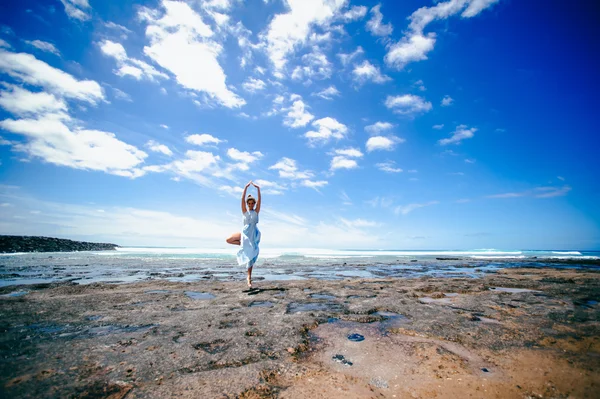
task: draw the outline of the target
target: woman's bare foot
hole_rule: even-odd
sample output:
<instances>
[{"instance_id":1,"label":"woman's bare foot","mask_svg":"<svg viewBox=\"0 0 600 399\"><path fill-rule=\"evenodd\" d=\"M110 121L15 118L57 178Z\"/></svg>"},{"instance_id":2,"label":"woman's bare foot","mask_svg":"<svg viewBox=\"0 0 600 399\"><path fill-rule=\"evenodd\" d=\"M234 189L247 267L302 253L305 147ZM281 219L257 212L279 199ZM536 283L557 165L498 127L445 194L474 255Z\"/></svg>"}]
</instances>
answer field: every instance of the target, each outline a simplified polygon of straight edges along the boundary
<instances>
[{"instance_id":1,"label":"woman's bare foot","mask_svg":"<svg viewBox=\"0 0 600 399\"><path fill-rule=\"evenodd\" d=\"M248 286L250 289L253 288L252 283L250 276L247 277L247 282Z\"/></svg>"}]
</instances>

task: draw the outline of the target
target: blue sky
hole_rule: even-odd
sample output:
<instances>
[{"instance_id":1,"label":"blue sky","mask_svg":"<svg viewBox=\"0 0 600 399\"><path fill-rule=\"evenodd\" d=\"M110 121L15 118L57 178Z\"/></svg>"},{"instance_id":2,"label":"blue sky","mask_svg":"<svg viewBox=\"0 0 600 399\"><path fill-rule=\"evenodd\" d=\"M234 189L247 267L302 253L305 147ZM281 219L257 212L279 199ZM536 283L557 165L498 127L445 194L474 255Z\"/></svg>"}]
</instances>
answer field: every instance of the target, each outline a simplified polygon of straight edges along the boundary
<instances>
[{"instance_id":1,"label":"blue sky","mask_svg":"<svg viewBox=\"0 0 600 399\"><path fill-rule=\"evenodd\" d=\"M204 0L170 1L25 0L0 4L0 233L46 235L132 245L225 247L224 238L241 226L239 199L242 187L251 179L261 185L264 198L260 224L264 247L355 249L600 249L600 194L598 186L598 26L593 5L573 5L565 1L523 2L508 0L387 1L301 0Z\"/></svg>"}]
</instances>

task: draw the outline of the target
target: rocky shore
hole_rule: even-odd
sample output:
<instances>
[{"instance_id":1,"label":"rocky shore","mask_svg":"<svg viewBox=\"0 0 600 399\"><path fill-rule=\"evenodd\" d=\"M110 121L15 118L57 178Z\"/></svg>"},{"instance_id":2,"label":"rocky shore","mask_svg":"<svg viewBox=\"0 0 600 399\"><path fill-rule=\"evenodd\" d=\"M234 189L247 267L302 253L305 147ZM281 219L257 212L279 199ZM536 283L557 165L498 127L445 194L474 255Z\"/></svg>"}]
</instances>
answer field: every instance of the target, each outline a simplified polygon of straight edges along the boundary
<instances>
[{"instance_id":1,"label":"rocky shore","mask_svg":"<svg viewBox=\"0 0 600 399\"><path fill-rule=\"evenodd\" d=\"M111 284L74 285L70 283L0 288L0 396L14 398L305 398L594 398L600 390L600 274L595 270L519 269L504 269L481 278L349 279L338 281L309 280L258 282L259 290L246 293L242 282L205 281L192 283L153 281L119 285Z\"/></svg>"},{"instance_id":2,"label":"rocky shore","mask_svg":"<svg viewBox=\"0 0 600 399\"><path fill-rule=\"evenodd\" d=\"M114 250L118 247L116 244L104 243L97 243L77 241L50 237L26 236L22 236L0 235L0 253L42 252L64 252L87 251L93 251Z\"/></svg>"}]
</instances>

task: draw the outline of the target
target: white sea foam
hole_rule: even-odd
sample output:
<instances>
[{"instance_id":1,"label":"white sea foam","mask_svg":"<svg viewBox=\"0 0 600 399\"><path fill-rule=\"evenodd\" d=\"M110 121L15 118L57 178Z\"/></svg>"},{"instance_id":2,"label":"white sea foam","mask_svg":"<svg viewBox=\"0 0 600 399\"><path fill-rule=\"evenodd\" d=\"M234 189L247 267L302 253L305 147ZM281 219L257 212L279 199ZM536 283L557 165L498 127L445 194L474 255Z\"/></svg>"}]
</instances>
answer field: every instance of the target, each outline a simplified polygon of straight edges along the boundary
<instances>
[{"instance_id":1,"label":"white sea foam","mask_svg":"<svg viewBox=\"0 0 600 399\"><path fill-rule=\"evenodd\" d=\"M553 254L564 255L582 255L581 252L577 251L552 251Z\"/></svg>"},{"instance_id":2,"label":"white sea foam","mask_svg":"<svg viewBox=\"0 0 600 399\"><path fill-rule=\"evenodd\" d=\"M468 256L472 255L487 256L499 255L512 256L521 255L522 251L477 250L435 250L431 251L409 250L346 250L303 248L261 248L261 258L275 258L287 256L299 256L311 258L345 258L368 257L384 256L405 257L428 256ZM237 253L237 248L157 248L135 247L119 247L116 251L96 252L100 255L110 256L127 254L168 255L231 255Z\"/></svg>"}]
</instances>

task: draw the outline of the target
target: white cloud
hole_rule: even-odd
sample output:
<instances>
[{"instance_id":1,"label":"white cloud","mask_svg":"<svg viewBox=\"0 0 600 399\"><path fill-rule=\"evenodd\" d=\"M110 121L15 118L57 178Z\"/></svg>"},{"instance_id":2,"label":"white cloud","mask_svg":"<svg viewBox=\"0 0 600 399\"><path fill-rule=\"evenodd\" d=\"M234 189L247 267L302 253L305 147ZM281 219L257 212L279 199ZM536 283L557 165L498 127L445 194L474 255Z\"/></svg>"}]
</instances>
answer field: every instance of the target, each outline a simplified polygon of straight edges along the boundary
<instances>
[{"instance_id":1,"label":"white cloud","mask_svg":"<svg viewBox=\"0 0 600 399\"><path fill-rule=\"evenodd\" d=\"M382 74L379 68L371 64L369 61L365 60L362 64L355 66L352 72L354 77L355 82L362 84L367 81L371 81L375 83L381 84L390 81L391 79L389 76Z\"/></svg>"},{"instance_id":2,"label":"white cloud","mask_svg":"<svg viewBox=\"0 0 600 399\"><path fill-rule=\"evenodd\" d=\"M383 15L380 10L382 4L375 5L370 11L372 15L371 19L367 22L366 27L367 31L371 32L374 36L387 36L391 35L393 31L393 27L391 23L383 24Z\"/></svg>"},{"instance_id":3,"label":"white cloud","mask_svg":"<svg viewBox=\"0 0 600 399\"><path fill-rule=\"evenodd\" d=\"M240 187L234 187L226 185L221 185L223 186L218 187L218 190L227 192L228 193L234 196L238 196L243 193L243 189Z\"/></svg>"},{"instance_id":4,"label":"white cloud","mask_svg":"<svg viewBox=\"0 0 600 399\"><path fill-rule=\"evenodd\" d=\"M422 113L426 113L432 109L432 104L428 102L422 97L410 94L404 94L406 95L392 96L388 96L384 103L387 108L398 114L411 116Z\"/></svg>"},{"instance_id":5,"label":"white cloud","mask_svg":"<svg viewBox=\"0 0 600 399\"><path fill-rule=\"evenodd\" d=\"M333 171L339 169L353 169L358 167L358 164L356 160L347 158L343 156L334 156L331 161L330 166L330 170Z\"/></svg>"},{"instance_id":6,"label":"white cloud","mask_svg":"<svg viewBox=\"0 0 600 399\"><path fill-rule=\"evenodd\" d=\"M355 148L346 148L344 149L338 149L334 150L334 154L346 157L360 158L364 155L359 149Z\"/></svg>"},{"instance_id":7,"label":"white cloud","mask_svg":"<svg viewBox=\"0 0 600 399\"><path fill-rule=\"evenodd\" d=\"M487 198L512 198L521 197L526 195L527 194L523 192L521 193L509 192L511 193L504 193L500 194L492 195L487 196Z\"/></svg>"},{"instance_id":8,"label":"white cloud","mask_svg":"<svg viewBox=\"0 0 600 399\"><path fill-rule=\"evenodd\" d=\"M89 10L90 6L87 0L60 0L63 5L65 9L66 14L71 18L77 19L81 21L90 20L90 15L83 10Z\"/></svg>"},{"instance_id":9,"label":"white cloud","mask_svg":"<svg viewBox=\"0 0 600 399\"><path fill-rule=\"evenodd\" d=\"M0 39L0 48L4 48L9 49L13 47L9 44L9 43L2 39Z\"/></svg>"},{"instance_id":10,"label":"white cloud","mask_svg":"<svg viewBox=\"0 0 600 399\"><path fill-rule=\"evenodd\" d=\"M146 171L159 173L162 172L169 171L180 177L184 177L204 185L211 185L208 178L199 174L201 172L209 172L217 165L220 160L220 157L210 152L202 151L188 150L185 154L185 158L176 160L168 164L146 167L142 168Z\"/></svg>"},{"instance_id":11,"label":"white cloud","mask_svg":"<svg viewBox=\"0 0 600 399\"><path fill-rule=\"evenodd\" d=\"M257 91L263 90L267 87L264 81L260 79L256 79L251 77L247 80L242 85L245 90L253 93Z\"/></svg>"},{"instance_id":12,"label":"white cloud","mask_svg":"<svg viewBox=\"0 0 600 399\"><path fill-rule=\"evenodd\" d=\"M338 169L353 169L358 167L358 164L356 160L350 158L361 158L365 155L358 149L354 148L349 148L341 149L337 149L332 152L333 157L330 164L330 169L332 172Z\"/></svg>"},{"instance_id":13,"label":"white cloud","mask_svg":"<svg viewBox=\"0 0 600 399\"><path fill-rule=\"evenodd\" d=\"M30 85L41 86L44 90L59 96L84 101L95 104L99 101L104 99L104 94L102 88L97 82L90 80L77 80L71 75L53 67L29 54L23 53L16 53L0 50L0 70L12 77Z\"/></svg>"},{"instance_id":14,"label":"white cloud","mask_svg":"<svg viewBox=\"0 0 600 399\"><path fill-rule=\"evenodd\" d=\"M318 191L317 189L323 187L327 185L329 183L326 181L319 181L303 180L300 184L306 187L312 188Z\"/></svg>"},{"instance_id":15,"label":"white cloud","mask_svg":"<svg viewBox=\"0 0 600 399\"><path fill-rule=\"evenodd\" d=\"M565 181L565 178L561 176L557 176L557 180L558 179L562 181Z\"/></svg>"},{"instance_id":16,"label":"white cloud","mask_svg":"<svg viewBox=\"0 0 600 399\"><path fill-rule=\"evenodd\" d=\"M227 154L231 159L245 163L252 163L257 161L263 157L263 155L261 152L257 151L251 153L238 150L234 148L228 148Z\"/></svg>"},{"instance_id":17,"label":"white cloud","mask_svg":"<svg viewBox=\"0 0 600 399\"><path fill-rule=\"evenodd\" d=\"M304 66L297 66L293 71L291 77L294 80L309 79L327 79L331 77L332 71L332 65L327 58L319 49L315 47L312 52L304 55L302 59ZM311 81L307 81L308 84Z\"/></svg>"},{"instance_id":18,"label":"white cloud","mask_svg":"<svg viewBox=\"0 0 600 399\"><path fill-rule=\"evenodd\" d=\"M390 151L394 149L397 144L405 142L405 139L399 138L395 136L374 136L367 139L366 146L367 152L371 152L377 150L385 150Z\"/></svg>"},{"instance_id":19,"label":"white cloud","mask_svg":"<svg viewBox=\"0 0 600 399\"><path fill-rule=\"evenodd\" d=\"M51 43L39 40L34 40L32 41L25 41L26 43L43 51L55 54L55 55L60 56L60 53L58 49Z\"/></svg>"},{"instance_id":20,"label":"white cloud","mask_svg":"<svg viewBox=\"0 0 600 399\"><path fill-rule=\"evenodd\" d=\"M112 133L95 130L90 130L77 128L71 129L64 123L70 119L66 114L46 114L33 118L16 120L8 119L0 122L0 127L10 132L27 136L28 142L15 144L12 149L20 152L24 152L33 157L40 158L48 163L80 169L101 171L112 174L134 178L144 174L138 167L148 155L134 146L121 142Z\"/></svg>"},{"instance_id":21,"label":"white cloud","mask_svg":"<svg viewBox=\"0 0 600 399\"><path fill-rule=\"evenodd\" d=\"M452 134L452 137L446 139L442 139L437 142L441 145L454 144L458 144L465 139L472 138L477 130L476 128L469 128L465 125L459 125Z\"/></svg>"},{"instance_id":22,"label":"white cloud","mask_svg":"<svg viewBox=\"0 0 600 399\"><path fill-rule=\"evenodd\" d=\"M433 50L436 39L435 33L431 33L426 36L419 34L414 34L407 37L406 36L400 41L389 47L389 52L385 55L384 60L387 65L399 69L403 68L407 64L411 62L425 60L428 58L426 54L432 50Z\"/></svg>"},{"instance_id":23,"label":"white cloud","mask_svg":"<svg viewBox=\"0 0 600 399\"><path fill-rule=\"evenodd\" d=\"M258 179L253 181L262 188L264 193L266 194L277 195L282 195L285 190L288 188L284 185L278 184L278 183L262 179Z\"/></svg>"},{"instance_id":24,"label":"white cloud","mask_svg":"<svg viewBox=\"0 0 600 399\"><path fill-rule=\"evenodd\" d=\"M429 201L431 202L423 203L414 203L403 206L398 206L394 209L394 213L396 214L400 214L405 215L417 209L422 208L428 206L434 205L440 203L437 201Z\"/></svg>"},{"instance_id":25,"label":"white cloud","mask_svg":"<svg viewBox=\"0 0 600 399\"><path fill-rule=\"evenodd\" d=\"M444 128L444 124L438 124L436 125L435 125L431 128L438 130L440 130Z\"/></svg>"},{"instance_id":26,"label":"white cloud","mask_svg":"<svg viewBox=\"0 0 600 399\"><path fill-rule=\"evenodd\" d=\"M9 112L16 115L23 116L34 115L48 113L58 113L67 112L68 108L66 103L52 94L44 92L31 92L15 85L4 84L5 90L0 91L0 106Z\"/></svg>"},{"instance_id":27,"label":"white cloud","mask_svg":"<svg viewBox=\"0 0 600 399\"><path fill-rule=\"evenodd\" d=\"M114 96L115 98L126 101L131 102L133 101L131 97L128 94L117 88L113 88Z\"/></svg>"},{"instance_id":28,"label":"white cloud","mask_svg":"<svg viewBox=\"0 0 600 399\"><path fill-rule=\"evenodd\" d=\"M426 91L426 86L425 88L423 80L419 80L415 82L414 85L416 87L421 91Z\"/></svg>"},{"instance_id":29,"label":"white cloud","mask_svg":"<svg viewBox=\"0 0 600 399\"><path fill-rule=\"evenodd\" d=\"M169 126L165 124L160 124L159 126L164 129L169 129Z\"/></svg>"},{"instance_id":30,"label":"white cloud","mask_svg":"<svg viewBox=\"0 0 600 399\"><path fill-rule=\"evenodd\" d=\"M313 177L313 173L309 171L299 171L295 160L285 157L283 157L275 164L269 167L269 170L277 170L279 174L279 177L283 178L296 180L305 179L309 179Z\"/></svg>"},{"instance_id":31,"label":"white cloud","mask_svg":"<svg viewBox=\"0 0 600 399\"><path fill-rule=\"evenodd\" d=\"M375 208L381 207L382 208L386 208L390 207L393 203L393 200L390 198L378 196L370 200L366 200L365 202L371 206Z\"/></svg>"},{"instance_id":32,"label":"white cloud","mask_svg":"<svg viewBox=\"0 0 600 399\"><path fill-rule=\"evenodd\" d=\"M188 143L201 146L204 145L216 145L222 142L224 142L227 140L222 140L215 137L209 134L193 134L186 137L185 139Z\"/></svg>"},{"instance_id":33,"label":"white cloud","mask_svg":"<svg viewBox=\"0 0 600 399\"><path fill-rule=\"evenodd\" d=\"M465 159L465 163L473 164L477 162L476 161L475 159Z\"/></svg>"},{"instance_id":34,"label":"white cloud","mask_svg":"<svg viewBox=\"0 0 600 399\"><path fill-rule=\"evenodd\" d=\"M450 96L447 95L442 99L441 104L442 106L446 107L452 105L454 101Z\"/></svg>"},{"instance_id":35,"label":"white cloud","mask_svg":"<svg viewBox=\"0 0 600 399\"><path fill-rule=\"evenodd\" d=\"M404 171L400 168L397 168L394 161L386 161L388 162L378 163L377 162L376 166L379 170L390 173L399 173Z\"/></svg>"},{"instance_id":36,"label":"white cloud","mask_svg":"<svg viewBox=\"0 0 600 399\"><path fill-rule=\"evenodd\" d=\"M406 171L409 173L418 173L418 171L413 169L411 170Z\"/></svg>"},{"instance_id":37,"label":"white cloud","mask_svg":"<svg viewBox=\"0 0 600 399\"><path fill-rule=\"evenodd\" d=\"M168 80L168 75L160 72L150 65L140 60L128 57L125 49L121 44L109 40L105 40L99 44L101 51L106 55L115 59L117 63L118 69L114 70L114 73L119 76L132 76L137 80L144 78L154 81L157 76Z\"/></svg>"},{"instance_id":38,"label":"white cloud","mask_svg":"<svg viewBox=\"0 0 600 399\"><path fill-rule=\"evenodd\" d=\"M534 197L539 198L549 198L568 195L566 194L572 190L571 186L566 185L561 187L539 187L535 189Z\"/></svg>"},{"instance_id":39,"label":"white cloud","mask_svg":"<svg viewBox=\"0 0 600 399\"><path fill-rule=\"evenodd\" d=\"M394 128L395 126L394 124L387 122L383 122L379 121L371 125L369 125L365 127L365 131L366 131L371 134L379 134L383 132L385 132Z\"/></svg>"},{"instance_id":40,"label":"white cloud","mask_svg":"<svg viewBox=\"0 0 600 399\"><path fill-rule=\"evenodd\" d=\"M327 88L319 92L315 93L312 94L327 100L333 100L333 97L339 96L341 94L335 86L332 85Z\"/></svg>"},{"instance_id":41,"label":"white cloud","mask_svg":"<svg viewBox=\"0 0 600 399\"><path fill-rule=\"evenodd\" d=\"M364 18L368 10L368 8L364 6L352 6L351 9L344 13L343 16L344 20L347 22L353 21Z\"/></svg>"},{"instance_id":42,"label":"white cloud","mask_svg":"<svg viewBox=\"0 0 600 399\"><path fill-rule=\"evenodd\" d=\"M462 17L469 18L473 17L477 15L482 11L500 1L498 0L471 0L467 8L461 15Z\"/></svg>"},{"instance_id":43,"label":"white cloud","mask_svg":"<svg viewBox=\"0 0 600 399\"><path fill-rule=\"evenodd\" d=\"M409 18L411 22L404 36L396 43L388 47L388 52L385 57L385 61L387 65L401 69L408 63L428 59L427 54L433 50L436 40L436 35L433 31L425 35L424 30L427 25L435 20L443 20L459 13L466 8L462 14L462 18L469 18L478 14L498 1L499 0L451 0L444 2L439 2L435 5L430 7L422 7L415 11Z\"/></svg>"},{"instance_id":44,"label":"white cloud","mask_svg":"<svg viewBox=\"0 0 600 399\"><path fill-rule=\"evenodd\" d=\"M348 195L343 189L340 194L340 198L342 199L342 204L345 205L353 205L351 198Z\"/></svg>"},{"instance_id":45,"label":"white cloud","mask_svg":"<svg viewBox=\"0 0 600 399\"><path fill-rule=\"evenodd\" d=\"M200 242L208 248L223 248L219 252L232 253L232 248L224 248L224 239L239 227L239 216L230 212L232 204L240 200L220 201L212 213L198 211L196 217L189 212L185 215L157 209L143 209L127 207L117 207L102 203L89 205L44 202L28 197L17 203L16 208L1 208L0 223L3 231L10 231L20 235L41 235L68 236L72 238L90 241L113 242L125 246L151 245L155 246L194 247ZM337 217L330 223L321 222L296 215L292 210L279 211L270 206L261 211L261 231L265 237L269 237L268 245L273 248L290 248L302 246L310 248L355 248L374 247L382 242L377 230L344 226ZM28 219L21 220L11 218L15 211ZM36 215L31 215L30 210L41 211ZM105 213L99 213L97 209L103 209ZM298 242L298 237L302 237L302 242ZM351 224L356 220L350 219Z\"/></svg>"},{"instance_id":46,"label":"white cloud","mask_svg":"<svg viewBox=\"0 0 600 399\"><path fill-rule=\"evenodd\" d=\"M344 138L348 130L347 126L330 117L326 117L315 121L311 124L318 129L316 130L310 131L304 134L311 144L318 143L323 144L327 142L332 138L340 140Z\"/></svg>"},{"instance_id":47,"label":"white cloud","mask_svg":"<svg viewBox=\"0 0 600 399\"><path fill-rule=\"evenodd\" d=\"M222 46L210 38L214 33L196 12L186 3L177 1L161 0L161 10L142 7L138 14L140 19L147 22L146 35L150 42L149 46L144 47L144 53L175 76L178 83L186 89L206 94L205 101L214 101L228 108L237 108L245 105L246 101L229 89L226 83L226 76L218 61L219 56L223 50Z\"/></svg>"},{"instance_id":48,"label":"white cloud","mask_svg":"<svg viewBox=\"0 0 600 399\"><path fill-rule=\"evenodd\" d=\"M150 149L151 151L161 153L168 156L172 156L174 154L173 153L166 145L160 144L154 140L150 140L146 143L146 147Z\"/></svg>"},{"instance_id":49,"label":"white cloud","mask_svg":"<svg viewBox=\"0 0 600 399\"><path fill-rule=\"evenodd\" d=\"M306 126L310 121L314 119L314 115L306 110L307 106L303 101L301 97L297 95L292 95L291 97L292 105L288 108L282 109L288 112L284 118L283 124L290 127L295 128Z\"/></svg>"},{"instance_id":50,"label":"white cloud","mask_svg":"<svg viewBox=\"0 0 600 399\"><path fill-rule=\"evenodd\" d=\"M266 32L260 35L262 43L276 71L281 71L286 65L288 55L308 41L314 27L326 27L336 18L343 18L342 10L346 5L346 0L285 0L286 12L276 15L271 21Z\"/></svg>"},{"instance_id":51,"label":"white cloud","mask_svg":"<svg viewBox=\"0 0 600 399\"><path fill-rule=\"evenodd\" d=\"M105 22L104 26L109 29L117 30L121 32L126 37L127 34L132 33L132 31L124 26L115 23L111 21L107 22Z\"/></svg>"},{"instance_id":52,"label":"white cloud","mask_svg":"<svg viewBox=\"0 0 600 399\"><path fill-rule=\"evenodd\" d=\"M358 46L356 50L354 52L350 53L341 53L337 54L337 56L340 60L343 66L347 66L353 59L365 53L361 46Z\"/></svg>"},{"instance_id":53,"label":"white cloud","mask_svg":"<svg viewBox=\"0 0 600 399\"><path fill-rule=\"evenodd\" d=\"M569 185L565 185L560 187L553 186L539 187L530 190L519 192L511 192L486 196L486 198L514 198L523 197L546 198L551 198L555 197L564 196L568 194L572 189Z\"/></svg>"}]
</instances>

